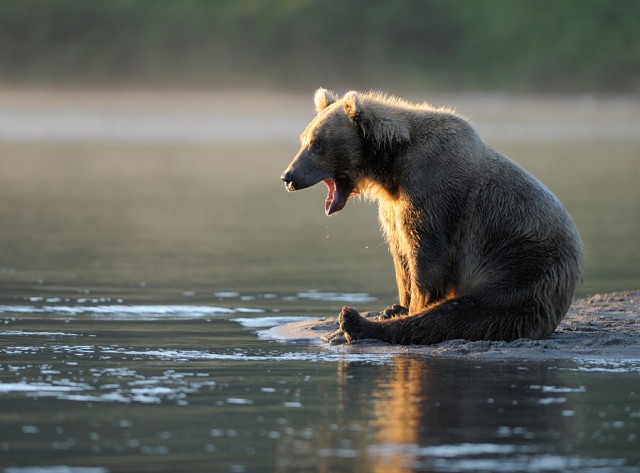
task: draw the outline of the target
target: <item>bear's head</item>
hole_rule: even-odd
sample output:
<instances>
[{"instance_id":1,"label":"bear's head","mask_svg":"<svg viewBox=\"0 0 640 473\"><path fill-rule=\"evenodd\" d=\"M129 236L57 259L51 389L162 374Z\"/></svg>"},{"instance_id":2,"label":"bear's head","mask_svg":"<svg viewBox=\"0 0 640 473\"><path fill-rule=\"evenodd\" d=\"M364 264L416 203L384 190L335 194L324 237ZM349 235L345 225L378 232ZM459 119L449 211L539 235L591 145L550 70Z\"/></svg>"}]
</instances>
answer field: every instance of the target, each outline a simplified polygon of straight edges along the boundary
<instances>
[{"instance_id":1,"label":"bear's head","mask_svg":"<svg viewBox=\"0 0 640 473\"><path fill-rule=\"evenodd\" d=\"M328 193L325 203L325 214L330 215L339 211L345 206L350 195L360 193L359 184L370 175L372 150L380 149L398 142L409 139L409 128L405 121L391 116L386 99L380 95L349 92L340 98L328 90L321 88L315 92L314 101L317 114L300 137L301 147L298 153L281 177L288 191L293 191L308 188L324 180L328 188Z\"/></svg>"}]
</instances>

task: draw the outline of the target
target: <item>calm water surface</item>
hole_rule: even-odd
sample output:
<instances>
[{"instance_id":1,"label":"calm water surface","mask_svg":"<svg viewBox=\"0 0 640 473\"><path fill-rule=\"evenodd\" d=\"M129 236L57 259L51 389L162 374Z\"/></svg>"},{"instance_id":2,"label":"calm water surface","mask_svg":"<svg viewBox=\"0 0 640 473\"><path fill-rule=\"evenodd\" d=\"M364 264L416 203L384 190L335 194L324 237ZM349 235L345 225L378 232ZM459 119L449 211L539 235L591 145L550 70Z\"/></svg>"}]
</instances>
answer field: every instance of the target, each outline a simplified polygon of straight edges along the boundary
<instances>
[{"instance_id":1,"label":"calm water surface","mask_svg":"<svg viewBox=\"0 0 640 473\"><path fill-rule=\"evenodd\" d=\"M261 338L261 330L285 321L337 313L345 303L361 310L382 308L395 299L392 264L379 235L375 207L355 200L333 218L323 217L324 188L288 195L277 178L298 148L295 142L230 146L145 145L1 144L0 156L0 473L57 473L251 471L427 471L640 472L640 362L608 360L548 362L449 360L400 355L364 355L318 345L285 344ZM505 142L492 143L528 168L560 197L573 215L585 242L588 272L578 294L640 288L640 162L638 142Z\"/></svg>"}]
</instances>

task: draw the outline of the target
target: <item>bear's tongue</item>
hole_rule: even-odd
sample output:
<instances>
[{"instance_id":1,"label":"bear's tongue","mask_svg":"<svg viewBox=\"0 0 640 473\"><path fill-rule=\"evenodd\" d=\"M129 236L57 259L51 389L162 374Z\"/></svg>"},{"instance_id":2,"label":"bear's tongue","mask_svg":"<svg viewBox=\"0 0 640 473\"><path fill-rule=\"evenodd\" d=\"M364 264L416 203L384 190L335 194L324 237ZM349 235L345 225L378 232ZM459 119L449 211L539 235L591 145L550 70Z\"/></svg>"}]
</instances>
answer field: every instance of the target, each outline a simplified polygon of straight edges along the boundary
<instances>
[{"instance_id":1,"label":"bear's tongue","mask_svg":"<svg viewBox=\"0 0 640 473\"><path fill-rule=\"evenodd\" d=\"M344 207L349 196L348 192L341 191L341 190L334 179L327 179L323 181L328 186L328 192L327 197L325 201L325 211L326 215L330 215L340 210Z\"/></svg>"}]
</instances>

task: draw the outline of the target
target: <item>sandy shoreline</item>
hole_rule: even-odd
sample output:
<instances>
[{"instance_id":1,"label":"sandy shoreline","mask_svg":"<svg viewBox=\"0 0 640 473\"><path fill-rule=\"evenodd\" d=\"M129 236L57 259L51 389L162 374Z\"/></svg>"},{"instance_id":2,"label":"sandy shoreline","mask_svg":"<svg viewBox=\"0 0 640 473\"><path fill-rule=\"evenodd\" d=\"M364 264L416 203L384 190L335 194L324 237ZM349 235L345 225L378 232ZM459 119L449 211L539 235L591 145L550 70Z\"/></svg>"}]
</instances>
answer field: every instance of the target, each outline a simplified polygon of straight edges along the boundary
<instances>
[{"instance_id":1,"label":"sandy shoreline","mask_svg":"<svg viewBox=\"0 0 640 473\"><path fill-rule=\"evenodd\" d=\"M640 291L628 291L619 293L601 294L588 298L576 300L557 330L546 340L517 340L513 342L468 342L460 339L431 346L402 346L373 341L362 341L348 345L344 343L330 344L324 339L338 328L337 316L285 324L261 332L264 337L291 343L318 343L331 350L352 353L388 354L392 353L457 358L482 359L525 359L533 361L540 360L565 359L609 361L640 361Z\"/></svg>"}]
</instances>

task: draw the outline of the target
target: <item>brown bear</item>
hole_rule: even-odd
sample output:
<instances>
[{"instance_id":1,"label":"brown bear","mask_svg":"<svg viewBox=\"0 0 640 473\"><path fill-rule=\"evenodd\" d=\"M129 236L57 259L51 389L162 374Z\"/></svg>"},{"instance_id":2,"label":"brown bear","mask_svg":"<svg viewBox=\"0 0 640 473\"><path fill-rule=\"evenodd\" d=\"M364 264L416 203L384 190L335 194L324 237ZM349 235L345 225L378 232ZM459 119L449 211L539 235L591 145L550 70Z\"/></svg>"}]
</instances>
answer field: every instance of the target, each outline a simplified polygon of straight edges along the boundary
<instances>
[{"instance_id":1,"label":"brown bear","mask_svg":"<svg viewBox=\"0 0 640 473\"><path fill-rule=\"evenodd\" d=\"M325 210L328 216L343 209L351 194L360 194L379 202L379 218L394 261L400 305L390 306L376 322L345 306L339 316L340 326L348 340L375 339L402 344L431 344L453 339L510 341L519 338L542 339L553 332L568 309L582 270L582 243L573 221L559 200L539 181L521 167L485 143L466 120L447 109L436 109L427 104L414 104L378 93L349 92L341 98L322 88L315 93L316 116L301 135L301 149L281 177L288 191L300 190L324 181L328 188Z\"/></svg>"}]
</instances>

